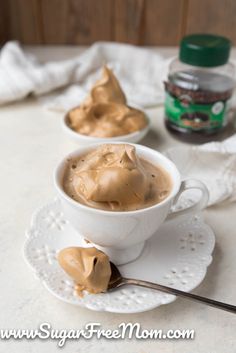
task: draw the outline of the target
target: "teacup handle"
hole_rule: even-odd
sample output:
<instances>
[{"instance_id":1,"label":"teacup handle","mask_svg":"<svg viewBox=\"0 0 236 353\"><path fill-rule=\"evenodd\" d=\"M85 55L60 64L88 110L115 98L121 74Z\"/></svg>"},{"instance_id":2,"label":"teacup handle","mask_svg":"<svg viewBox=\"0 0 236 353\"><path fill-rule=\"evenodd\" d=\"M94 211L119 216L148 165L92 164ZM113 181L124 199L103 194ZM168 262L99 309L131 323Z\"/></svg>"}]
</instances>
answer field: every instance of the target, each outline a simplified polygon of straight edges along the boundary
<instances>
[{"instance_id":1,"label":"teacup handle","mask_svg":"<svg viewBox=\"0 0 236 353\"><path fill-rule=\"evenodd\" d=\"M175 197L173 201L174 206L177 202L182 193L190 189L197 189L201 191L201 196L199 200L193 205L187 208L175 211L169 213L166 219L167 220L171 220L182 215L190 214L199 212L200 211L206 207L208 202L209 197L209 193L207 188L206 187L201 181L193 179L187 179L189 180L182 181L179 191Z\"/></svg>"}]
</instances>

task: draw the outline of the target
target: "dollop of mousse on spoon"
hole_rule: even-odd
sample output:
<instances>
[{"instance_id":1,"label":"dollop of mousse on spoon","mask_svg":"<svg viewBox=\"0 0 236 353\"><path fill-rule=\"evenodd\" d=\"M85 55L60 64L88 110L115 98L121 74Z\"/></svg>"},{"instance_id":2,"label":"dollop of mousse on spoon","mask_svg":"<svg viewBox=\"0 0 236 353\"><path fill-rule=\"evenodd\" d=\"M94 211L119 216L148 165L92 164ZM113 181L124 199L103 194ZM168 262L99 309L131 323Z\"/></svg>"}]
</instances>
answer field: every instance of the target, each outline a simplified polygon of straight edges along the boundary
<instances>
[{"instance_id":1,"label":"dollop of mousse on spoon","mask_svg":"<svg viewBox=\"0 0 236 353\"><path fill-rule=\"evenodd\" d=\"M137 109L128 106L127 104L125 95L121 88L119 83L112 71L104 65L102 78L95 83L91 90L90 94L80 106L71 110L68 115L68 122L70 127L75 131L81 134L96 137L112 137L125 135L143 129L147 124L147 120L143 112Z\"/></svg>"},{"instance_id":2,"label":"dollop of mousse on spoon","mask_svg":"<svg viewBox=\"0 0 236 353\"><path fill-rule=\"evenodd\" d=\"M70 247L64 249L59 252L58 257L58 261L60 265L67 274L75 281L76 285L76 289L79 296L82 296L84 290L94 294L108 291L107 290L108 286L111 275L111 268L109 258L106 254L94 247L87 248L77 247Z\"/></svg>"},{"instance_id":3,"label":"dollop of mousse on spoon","mask_svg":"<svg viewBox=\"0 0 236 353\"><path fill-rule=\"evenodd\" d=\"M104 144L92 151L76 160L68 160L69 164L64 176L64 189L67 194L75 200L91 207L114 211L128 211L148 207L156 203L163 201L168 195L171 189L171 180L167 172L160 167L156 166L145 160L138 157L134 146L127 144Z\"/></svg>"}]
</instances>

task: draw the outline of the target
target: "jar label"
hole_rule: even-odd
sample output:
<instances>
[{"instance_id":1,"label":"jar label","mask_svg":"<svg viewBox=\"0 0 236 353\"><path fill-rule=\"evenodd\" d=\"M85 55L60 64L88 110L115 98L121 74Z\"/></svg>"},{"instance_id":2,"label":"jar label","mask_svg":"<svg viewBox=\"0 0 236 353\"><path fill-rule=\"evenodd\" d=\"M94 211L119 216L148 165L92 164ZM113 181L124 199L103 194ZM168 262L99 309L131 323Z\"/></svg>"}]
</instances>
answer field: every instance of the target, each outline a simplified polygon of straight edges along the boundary
<instances>
[{"instance_id":1,"label":"jar label","mask_svg":"<svg viewBox=\"0 0 236 353\"><path fill-rule=\"evenodd\" d=\"M177 98L173 96L168 92L166 92L165 107L165 114L169 121L176 125L185 129L194 130L208 130L221 128L225 123L226 116L228 111L229 104L229 100L225 101L217 101L213 103L205 104L197 104L193 102L191 97L186 94L181 95Z\"/></svg>"}]
</instances>

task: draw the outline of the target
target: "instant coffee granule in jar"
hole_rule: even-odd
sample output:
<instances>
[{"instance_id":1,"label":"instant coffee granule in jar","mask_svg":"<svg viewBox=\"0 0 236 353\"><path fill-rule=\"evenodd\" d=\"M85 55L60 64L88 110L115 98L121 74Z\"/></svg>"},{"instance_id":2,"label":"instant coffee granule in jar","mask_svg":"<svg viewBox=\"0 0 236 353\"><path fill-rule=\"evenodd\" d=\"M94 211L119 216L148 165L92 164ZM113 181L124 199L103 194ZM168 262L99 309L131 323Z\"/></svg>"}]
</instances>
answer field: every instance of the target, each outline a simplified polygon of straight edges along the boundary
<instances>
[{"instance_id":1,"label":"instant coffee granule in jar","mask_svg":"<svg viewBox=\"0 0 236 353\"><path fill-rule=\"evenodd\" d=\"M188 140L197 141L202 135L209 136L221 131L228 124L228 115L230 104L230 99L235 85L234 78L234 65L228 61L230 52L231 44L228 39L220 36L207 34L194 34L183 37L180 45L179 58L174 59L171 63L169 69L168 79L165 83L166 98L165 99L165 120L167 128L183 136L189 135Z\"/></svg>"}]
</instances>

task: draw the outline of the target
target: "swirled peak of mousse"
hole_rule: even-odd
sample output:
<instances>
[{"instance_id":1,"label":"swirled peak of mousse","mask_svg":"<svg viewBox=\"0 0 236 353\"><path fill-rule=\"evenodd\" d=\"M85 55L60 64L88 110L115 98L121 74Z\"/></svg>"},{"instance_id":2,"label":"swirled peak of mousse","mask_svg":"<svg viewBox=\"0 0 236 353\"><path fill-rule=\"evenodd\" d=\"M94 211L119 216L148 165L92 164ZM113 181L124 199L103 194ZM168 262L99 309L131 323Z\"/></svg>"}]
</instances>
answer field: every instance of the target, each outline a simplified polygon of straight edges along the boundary
<instances>
[{"instance_id":1,"label":"swirled peak of mousse","mask_svg":"<svg viewBox=\"0 0 236 353\"><path fill-rule=\"evenodd\" d=\"M97 137L112 137L125 135L142 129L147 125L146 117L142 111L128 106L127 104L125 95L117 79L113 73L108 67L104 66L102 78L95 83L91 90L89 95L80 106L71 110L68 115L68 121L71 128L80 134Z\"/></svg>"},{"instance_id":2,"label":"swirled peak of mousse","mask_svg":"<svg viewBox=\"0 0 236 353\"><path fill-rule=\"evenodd\" d=\"M87 248L77 247L71 247L63 249L59 252L58 257L58 261L60 265L69 276L75 281L76 285L77 294L82 295L83 290L86 290L91 293L97 293L106 292L109 282L111 275L111 269L109 259L107 255L101 251L94 247Z\"/></svg>"},{"instance_id":3,"label":"swirled peak of mousse","mask_svg":"<svg viewBox=\"0 0 236 353\"><path fill-rule=\"evenodd\" d=\"M170 190L170 181L169 176L165 174L166 172L159 169L147 161L139 158L137 154L134 146L127 144L104 144L92 151L76 160L71 160L68 170L64 178L64 188L67 194L79 202L92 207L97 208L114 211L125 211L134 210L147 207L162 200L165 191L165 198Z\"/></svg>"},{"instance_id":4,"label":"swirled peak of mousse","mask_svg":"<svg viewBox=\"0 0 236 353\"><path fill-rule=\"evenodd\" d=\"M92 103L100 103L105 102L103 103L111 102L126 105L126 98L117 79L112 71L107 66L103 66L103 71L102 78L97 81L92 88L90 92L90 94L85 102L86 105L90 105Z\"/></svg>"}]
</instances>

